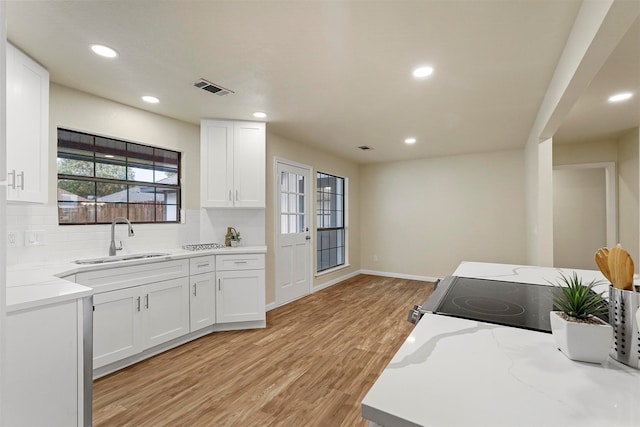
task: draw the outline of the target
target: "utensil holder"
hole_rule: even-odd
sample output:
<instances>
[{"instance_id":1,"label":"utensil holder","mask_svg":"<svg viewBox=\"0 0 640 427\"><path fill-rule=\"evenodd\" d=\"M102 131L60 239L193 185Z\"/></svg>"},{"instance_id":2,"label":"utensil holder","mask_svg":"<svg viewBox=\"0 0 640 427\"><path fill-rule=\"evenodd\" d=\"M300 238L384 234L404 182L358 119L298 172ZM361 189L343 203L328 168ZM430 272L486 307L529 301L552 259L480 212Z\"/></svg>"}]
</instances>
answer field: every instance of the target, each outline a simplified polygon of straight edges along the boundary
<instances>
[{"instance_id":1,"label":"utensil holder","mask_svg":"<svg viewBox=\"0 0 640 427\"><path fill-rule=\"evenodd\" d=\"M640 370L640 328L635 318L636 314L640 305L640 293L618 289L611 286L609 288L609 322L612 326L614 331L614 343L610 352L610 356L619 362Z\"/></svg>"}]
</instances>

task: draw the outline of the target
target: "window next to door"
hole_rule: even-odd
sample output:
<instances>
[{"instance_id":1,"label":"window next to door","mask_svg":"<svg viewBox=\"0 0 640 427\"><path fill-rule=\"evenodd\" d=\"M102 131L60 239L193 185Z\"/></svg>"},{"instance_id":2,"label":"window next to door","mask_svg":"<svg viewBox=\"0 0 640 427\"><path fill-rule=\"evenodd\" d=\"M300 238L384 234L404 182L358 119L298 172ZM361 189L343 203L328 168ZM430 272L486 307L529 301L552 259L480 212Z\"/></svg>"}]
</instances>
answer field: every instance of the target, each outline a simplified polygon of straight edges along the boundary
<instances>
[{"instance_id":1,"label":"window next to door","mask_svg":"<svg viewBox=\"0 0 640 427\"><path fill-rule=\"evenodd\" d=\"M345 264L346 253L345 246L345 199L346 187L344 178L324 173L318 171L317 176L317 272L328 270Z\"/></svg>"}]
</instances>

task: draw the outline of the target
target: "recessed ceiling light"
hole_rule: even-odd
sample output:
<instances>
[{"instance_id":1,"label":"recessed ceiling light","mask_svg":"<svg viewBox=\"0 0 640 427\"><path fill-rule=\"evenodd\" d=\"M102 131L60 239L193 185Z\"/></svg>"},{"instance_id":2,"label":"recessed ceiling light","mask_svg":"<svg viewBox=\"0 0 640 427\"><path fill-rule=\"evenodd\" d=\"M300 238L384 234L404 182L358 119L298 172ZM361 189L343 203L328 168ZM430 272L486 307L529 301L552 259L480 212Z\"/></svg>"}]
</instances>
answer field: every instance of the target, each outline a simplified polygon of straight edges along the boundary
<instances>
[{"instance_id":1,"label":"recessed ceiling light","mask_svg":"<svg viewBox=\"0 0 640 427\"><path fill-rule=\"evenodd\" d=\"M105 154L104 157L107 158L114 158L114 155Z\"/></svg>"},{"instance_id":2,"label":"recessed ceiling light","mask_svg":"<svg viewBox=\"0 0 640 427\"><path fill-rule=\"evenodd\" d=\"M143 101L147 102L148 103L159 103L159 99L155 97L151 96L142 96Z\"/></svg>"},{"instance_id":3,"label":"recessed ceiling light","mask_svg":"<svg viewBox=\"0 0 640 427\"><path fill-rule=\"evenodd\" d=\"M407 138L403 141L407 144L413 144L417 142L416 138L410 137L411 138Z\"/></svg>"},{"instance_id":4,"label":"recessed ceiling light","mask_svg":"<svg viewBox=\"0 0 640 427\"><path fill-rule=\"evenodd\" d=\"M608 98L609 103L610 102L619 102L624 101L630 99L633 95L633 93L629 92L624 92L626 93L622 93L616 94Z\"/></svg>"},{"instance_id":5,"label":"recessed ceiling light","mask_svg":"<svg viewBox=\"0 0 640 427\"><path fill-rule=\"evenodd\" d=\"M267 114L263 112L254 112L253 115L254 117L259 118L266 118L267 116Z\"/></svg>"},{"instance_id":6,"label":"recessed ceiling light","mask_svg":"<svg viewBox=\"0 0 640 427\"><path fill-rule=\"evenodd\" d=\"M430 76L433 72L435 70L431 67L427 66L422 66L424 67L420 67L413 70L413 76L417 78L422 78Z\"/></svg>"},{"instance_id":7,"label":"recessed ceiling light","mask_svg":"<svg viewBox=\"0 0 640 427\"><path fill-rule=\"evenodd\" d=\"M118 56L118 53L113 49L109 47L102 45L95 44L90 46L93 52L101 56L109 58L113 58Z\"/></svg>"}]
</instances>

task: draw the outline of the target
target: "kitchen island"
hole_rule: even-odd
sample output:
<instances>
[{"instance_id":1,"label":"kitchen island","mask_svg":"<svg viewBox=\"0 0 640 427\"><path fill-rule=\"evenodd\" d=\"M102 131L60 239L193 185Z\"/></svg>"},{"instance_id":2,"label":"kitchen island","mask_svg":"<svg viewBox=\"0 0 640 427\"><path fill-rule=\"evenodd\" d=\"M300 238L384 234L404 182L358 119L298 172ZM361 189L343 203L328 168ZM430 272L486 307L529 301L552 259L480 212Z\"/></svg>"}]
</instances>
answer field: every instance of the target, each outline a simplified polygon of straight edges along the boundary
<instances>
[{"instance_id":1,"label":"kitchen island","mask_svg":"<svg viewBox=\"0 0 640 427\"><path fill-rule=\"evenodd\" d=\"M598 426L619 427L640 425L640 372L610 358L602 365L570 361L557 349L551 334L440 315L425 314L362 401L362 415L376 425L388 427L395 426ZM568 274L574 270L500 264L476 263L462 263L452 275L537 284L553 283L561 272ZM603 278L597 271L575 270L586 281Z\"/></svg>"}]
</instances>

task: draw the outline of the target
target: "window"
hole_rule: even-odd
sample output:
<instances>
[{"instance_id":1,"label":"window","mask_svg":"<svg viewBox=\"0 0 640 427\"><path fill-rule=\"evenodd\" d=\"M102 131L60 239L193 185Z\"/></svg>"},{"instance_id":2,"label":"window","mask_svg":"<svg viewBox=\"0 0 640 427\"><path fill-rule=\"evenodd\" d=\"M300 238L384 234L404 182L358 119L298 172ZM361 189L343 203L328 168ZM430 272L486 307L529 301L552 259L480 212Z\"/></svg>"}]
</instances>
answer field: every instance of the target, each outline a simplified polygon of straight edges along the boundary
<instances>
[{"instance_id":1,"label":"window","mask_svg":"<svg viewBox=\"0 0 640 427\"><path fill-rule=\"evenodd\" d=\"M305 176L294 173L295 172L281 171L280 186L281 233L284 234L305 232L305 226L304 222L305 216Z\"/></svg>"},{"instance_id":2,"label":"window","mask_svg":"<svg viewBox=\"0 0 640 427\"><path fill-rule=\"evenodd\" d=\"M317 177L317 273L326 270L345 264L345 195L345 179L324 173L318 172Z\"/></svg>"},{"instance_id":3,"label":"window","mask_svg":"<svg viewBox=\"0 0 640 427\"><path fill-rule=\"evenodd\" d=\"M180 183L180 156L179 152L58 128L58 152L57 159L58 181L58 206L59 224L97 224L110 223L115 217L122 216L135 223L175 223L180 221L179 212L181 192Z\"/></svg>"}]
</instances>

